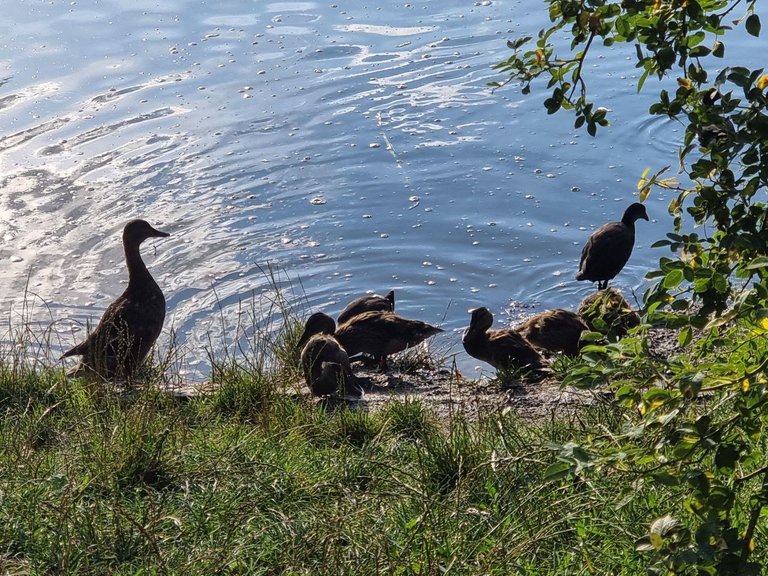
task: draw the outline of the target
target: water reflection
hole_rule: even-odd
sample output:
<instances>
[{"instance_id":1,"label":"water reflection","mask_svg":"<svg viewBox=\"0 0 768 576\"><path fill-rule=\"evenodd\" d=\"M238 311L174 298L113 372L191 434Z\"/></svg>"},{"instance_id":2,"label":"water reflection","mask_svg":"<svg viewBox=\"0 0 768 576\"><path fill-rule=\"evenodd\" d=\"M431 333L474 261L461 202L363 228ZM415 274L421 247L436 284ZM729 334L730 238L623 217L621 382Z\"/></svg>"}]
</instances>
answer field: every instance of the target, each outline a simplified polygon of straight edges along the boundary
<instances>
[{"instance_id":1,"label":"water reflection","mask_svg":"<svg viewBox=\"0 0 768 576\"><path fill-rule=\"evenodd\" d=\"M605 57L592 85L614 111L614 127L594 140L572 130L569 116L546 116L537 97L523 98L512 88L492 93L485 84L497 77L490 66L506 55L505 39L542 26L546 15L506 3L425 2L374 7L297 2L272 2L257 12L244 12L242 2L203 3L173 0L159 8L155 2L107 2L88 7L75 3L66 7L10 1L0 31L7 40L0 57L9 73L0 82L0 111L4 119L0 140L0 256L6 264L0 271L4 315L17 314L25 288L45 303L31 320L47 326L54 320L64 347L72 344L88 321L95 323L126 281L119 236L125 221L140 216L173 236L144 247L145 259L169 300L165 346L172 330L194 368L206 374L206 347L236 346L237 338L264 334L281 321L274 302L285 297L300 310L339 311L348 300L369 291L397 290L399 312L447 328L442 345L460 350L458 331L468 324L467 309L482 305L514 317L520 305L573 308L591 288L573 279L583 241L596 226L619 217L634 196L636 179L646 167L668 165L682 135L662 119L644 120L649 100L635 94L632 61ZM616 284L641 291L644 273L657 257L647 247L668 229L664 199L651 198L648 206L653 222L641 229L634 255ZM476 363L460 354L459 366L470 371Z\"/></svg>"}]
</instances>

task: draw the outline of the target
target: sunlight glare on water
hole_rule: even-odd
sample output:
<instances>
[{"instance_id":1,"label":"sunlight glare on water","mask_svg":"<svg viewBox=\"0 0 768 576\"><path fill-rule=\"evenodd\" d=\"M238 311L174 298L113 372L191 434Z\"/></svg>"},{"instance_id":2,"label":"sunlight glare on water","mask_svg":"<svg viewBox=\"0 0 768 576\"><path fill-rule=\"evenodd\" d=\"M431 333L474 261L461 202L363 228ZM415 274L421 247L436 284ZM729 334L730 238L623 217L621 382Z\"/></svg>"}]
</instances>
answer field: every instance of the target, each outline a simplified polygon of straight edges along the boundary
<instances>
[{"instance_id":1,"label":"sunlight glare on water","mask_svg":"<svg viewBox=\"0 0 768 576\"><path fill-rule=\"evenodd\" d=\"M37 304L24 318L46 326L55 321L56 346L71 347L127 283L119 237L124 222L139 216L172 236L144 244L144 258L167 297L168 315L160 346L168 347L172 328L195 377L206 377L207 349L232 348L242 333L251 339L276 328L281 318L267 313L276 304L275 281L300 313L318 310L336 314L348 300L368 292L396 289L399 313L445 327L438 347L456 353L458 366L470 372L476 363L461 351L460 338L471 308L487 305L497 316L497 327L541 308L574 308L593 288L574 279L582 243L596 226L618 218L633 198L643 169L671 164L682 136L679 127L645 114L654 91L637 95L634 64L620 48L603 49L595 61L591 88L601 105L611 108L613 126L594 139L574 130L568 114L546 115L541 88L526 98L512 85L492 93L486 83L501 79L490 67L508 55L506 40L545 26L544 8L521 2L391 2L372 7L358 3L135 1L33 3L8 0L0 27L0 110L3 120L0 135L0 281L3 314L18 322L25 293ZM649 198L650 223L640 222L635 254L614 284L642 295L644 274L660 255L648 247L671 227L664 197Z\"/></svg>"}]
</instances>

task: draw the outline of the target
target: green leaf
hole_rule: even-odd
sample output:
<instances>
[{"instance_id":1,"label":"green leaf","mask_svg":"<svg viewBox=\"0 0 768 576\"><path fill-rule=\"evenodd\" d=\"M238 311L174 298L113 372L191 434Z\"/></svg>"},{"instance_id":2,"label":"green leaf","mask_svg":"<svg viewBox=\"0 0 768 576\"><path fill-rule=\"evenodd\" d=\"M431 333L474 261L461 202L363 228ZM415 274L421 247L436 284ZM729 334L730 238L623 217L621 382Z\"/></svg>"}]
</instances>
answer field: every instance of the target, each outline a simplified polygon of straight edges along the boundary
<instances>
[{"instance_id":1,"label":"green leaf","mask_svg":"<svg viewBox=\"0 0 768 576\"><path fill-rule=\"evenodd\" d=\"M651 542L650 536L646 535L638 539L635 543L635 547L636 551L647 552L651 552L657 550Z\"/></svg>"},{"instance_id":2,"label":"green leaf","mask_svg":"<svg viewBox=\"0 0 768 576\"><path fill-rule=\"evenodd\" d=\"M747 32L751 35L757 37L760 35L761 29L761 25L759 17L757 14L751 14L746 20L745 25Z\"/></svg>"},{"instance_id":3,"label":"green leaf","mask_svg":"<svg viewBox=\"0 0 768 576\"><path fill-rule=\"evenodd\" d=\"M679 333L678 338L678 342L681 347L686 347L691 342L692 338L692 330L690 326L685 328Z\"/></svg>"},{"instance_id":4,"label":"green leaf","mask_svg":"<svg viewBox=\"0 0 768 576\"><path fill-rule=\"evenodd\" d=\"M673 269L666 275L662 283L662 286L667 289L671 289L676 287L680 285L684 279L684 275L682 269Z\"/></svg>"},{"instance_id":5,"label":"green leaf","mask_svg":"<svg viewBox=\"0 0 768 576\"><path fill-rule=\"evenodd\" d=\"M570 475L573 468L571 464L563 461L552 463L545 471L543 477L545 481L553 481L561 479Z\"/></svg>"},{"instance_id":6,"label":"green leaf","mask_svg":"<svg viewBox=\"0 0 768 576\"><path fill-rule=\"evenodd\" d=\"M524 44L531 40L532 36L525 36L516 39L512 41L507 41L508 48L515 50L519 48Z\"/></svg>"},{"instance_id":7,"label":"green leaf","mask_svg":"<svg viewBox=\"0 0 768 576\"><path fill-rule=\"evenodd\" d=\"M654 536L658 536L664 539L670 538L680 531L683 526L680 521L668 515L654 521L650 529L651 542L654 540Z\"/></svg>"},{"instance_id":8,"label":"green leaf","mask_svg":"<svg viewBox=\"0 0 768 576\"><path fill-rule=\"evenodd\" d=\"M768 257L764 256L760 256L752 260L744 269L747 270L753 270L768 267Z\"/></svg>"},{"instance_id":9,"label":"green leaf","mask_svg":"<svg viewBox=\"0 0 768 576\"><path fill-rule=\"evenodd\" d=\"M659 483L666 486L678 486L679 482L678 478L668 473L664 472L657 472L652 475L654 479Z\"/></svg>"},{"instance_id":10,"label":"green leaf","mask_svg":"<svg viewBox=\"0 0 768 576\"><path fill-rule=\"evenodd\" d=\"M724 444L719 446L715 455L715 463L718 468L732 470L739 458L740 454L739 447L732 443Z\"/></svg>"},{"instance_id":11,"label":"green leaf","mask_svg":"<svg viewBox=\"0 0 768 576\"><path fill-rule=\"evenodd\" d=\"M724 55L725 46L722 42L718 41L717 42L716 41L712 50L712 55L718 58L722 58Z\"/></svg>"}]
</instances>

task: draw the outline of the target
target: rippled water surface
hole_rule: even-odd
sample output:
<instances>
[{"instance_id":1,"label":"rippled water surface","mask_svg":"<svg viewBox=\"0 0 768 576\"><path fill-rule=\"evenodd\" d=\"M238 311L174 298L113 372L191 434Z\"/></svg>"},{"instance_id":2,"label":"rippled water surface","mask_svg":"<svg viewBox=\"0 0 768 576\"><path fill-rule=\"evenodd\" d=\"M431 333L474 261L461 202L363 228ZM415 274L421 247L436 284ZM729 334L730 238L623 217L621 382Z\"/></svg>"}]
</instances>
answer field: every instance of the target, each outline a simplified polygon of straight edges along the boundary
<instances>
[{"instance_id":1,"label":"rippled water surface","mask_svg":"<svg viewBox=\"0 0 768 576\"><path fill-rule=\"evenodd\" d=\"M655 86L638 95L630 51L604 50L591 61L591 92L612 111L613 126L594 139L573 130L571 116L547 116L541 105L543 88L524 98L514 85L493 93L485 83L500 79L490 66L508 55L506 40L546 26L543 3L457 0L360 3L132 0L26 2L6 0L0 28L0 294L3 318L55 326L54 345L70 346L83 337L86 321L95 322L126 281L119 234L128 219L142 217L172 237L144 243L143 257L168 297L168 315L161 345L167 347L173 328L193 374L206 375L206 346L218 352L243 332L252 337L273 328L280 316L268 314L276 280L284 297L301 311L338 312L347 300L368 292L396 288L399 313L445 327L439 347L457 353L458 366L470 373L477 363L463 354L459 340L471 307L489 306L501 326L533 310L557 306L573 309L593 287L573 279L583 241L596 226L619 217L636 192L635 182L645 168L673 164L682 132L673 122L646 114ZM614 284L642 295L644 274L661 254L648 248L670 228L666 197L656 194L647 201L651 223L641 221L634 255ZM25 290L34 307L22 308Z\"/></svg>"}]
</instances>

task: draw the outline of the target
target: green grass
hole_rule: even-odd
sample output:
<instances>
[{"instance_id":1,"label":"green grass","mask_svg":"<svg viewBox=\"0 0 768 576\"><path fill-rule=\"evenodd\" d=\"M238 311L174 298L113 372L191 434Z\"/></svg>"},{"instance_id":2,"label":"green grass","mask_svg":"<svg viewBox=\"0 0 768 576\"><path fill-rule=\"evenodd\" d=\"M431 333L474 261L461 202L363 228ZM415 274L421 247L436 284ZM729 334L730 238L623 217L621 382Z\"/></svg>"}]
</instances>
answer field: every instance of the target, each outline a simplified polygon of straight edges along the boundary
<instances>
[{"instance_id":1,"label":"green grass","mask_svg":"<svg viewBox=\"0 0 768 576\"><path fill-rule=\"evenodd\" d=\"M540 479L553 457L546 443L590 433L584 422L606 416L582 413L581 424L556 418L535 424L508 415L490 414L474 424L455 418L448 425L417 401L394 401L375 415L347 408L324 408L302 397L283 393L275 380L243 370L220 371L220 389L213 396L180 402L150 389L122 393L101 385L66 380L60 371L22 372L0 368L0 570L5 573L224 574L533 574L640 573L642 558L633 552L633 540L645 527L650 510L632 505L617 511L612 503L619 487L610 477L597 486L548 484Z\"/></svg>"},{"instance_id":2,"label":"green grass","mask_svg":"<svg viewBox=\"0 0 768 576\"><path fill-rule=\"evenodd\" d=\"M618 408L603 403L529 422L506 410L486 411L478 421L467 421L458 413L444 419L419 400L396 398L375 413L317 402L296 391L297 370L291 353L298 330L289 330L248 357L229 354L213 363L214 394L181 401L158 392L156 386L121 391L104 384L66 379L62 370L15 361L0 365L0 574L309 574L500 575L643 574L652 560L634 549L637 538L647 533L649 523L680 503L680 489L640 483L622 470L548 482L543 479L565 444L587 444L596 436L610 437L626 426L626 415ZM168 366L147 372L161 383L176 383L182 378ZM572 359L558 368L568 370Z\"/></svg>"}]
</instances>

